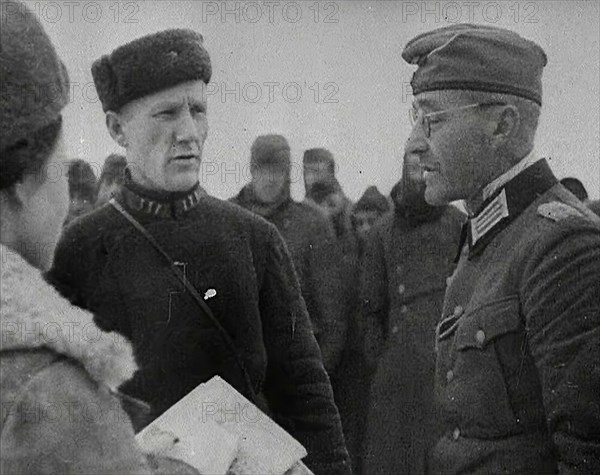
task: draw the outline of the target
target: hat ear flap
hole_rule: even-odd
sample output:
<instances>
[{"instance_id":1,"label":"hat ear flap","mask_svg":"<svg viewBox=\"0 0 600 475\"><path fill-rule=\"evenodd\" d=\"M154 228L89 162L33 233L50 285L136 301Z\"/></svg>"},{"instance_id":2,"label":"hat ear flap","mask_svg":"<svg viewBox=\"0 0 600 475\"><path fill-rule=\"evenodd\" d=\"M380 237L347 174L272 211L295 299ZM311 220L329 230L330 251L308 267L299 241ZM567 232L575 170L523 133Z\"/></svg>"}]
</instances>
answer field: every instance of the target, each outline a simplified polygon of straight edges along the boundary
<instances>
[{"instance_id":1,"label":"hat ear flap","mask_svg":"<svg viewBox=\"0 0 600 475\"><path fill-rule=\"evenodd\" d=\"M105 111L118 109L118 96L117 77L112 67L109 56L104 55L92 64L92 74L98 95L103 107L104 113Z\"/></svg>"}]
</instances>

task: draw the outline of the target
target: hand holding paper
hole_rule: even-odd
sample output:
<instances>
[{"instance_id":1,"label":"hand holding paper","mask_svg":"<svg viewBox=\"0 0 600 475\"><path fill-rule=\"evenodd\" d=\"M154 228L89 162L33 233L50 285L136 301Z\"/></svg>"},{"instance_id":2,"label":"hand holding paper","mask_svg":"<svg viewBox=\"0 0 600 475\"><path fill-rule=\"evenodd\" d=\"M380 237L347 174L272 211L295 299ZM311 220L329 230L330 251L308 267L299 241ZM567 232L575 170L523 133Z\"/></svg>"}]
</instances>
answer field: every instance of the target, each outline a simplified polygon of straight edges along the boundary
<instances>
[{"instance_id":1,"label":"hand holding paper","mask_svg":"<svg viewBox=\"0 0 600 475\"><path fill-rule=\"evenodd\" d=\"M144 450L181 460L193 466L203 474L223 475L227 474L246 475L258 473L268 475L308 475L312 473L299 461L308 454L304 447L220 377L216 376L206 383L200 385L142 431L136 437Z\"/></svg>"}]
</instances>

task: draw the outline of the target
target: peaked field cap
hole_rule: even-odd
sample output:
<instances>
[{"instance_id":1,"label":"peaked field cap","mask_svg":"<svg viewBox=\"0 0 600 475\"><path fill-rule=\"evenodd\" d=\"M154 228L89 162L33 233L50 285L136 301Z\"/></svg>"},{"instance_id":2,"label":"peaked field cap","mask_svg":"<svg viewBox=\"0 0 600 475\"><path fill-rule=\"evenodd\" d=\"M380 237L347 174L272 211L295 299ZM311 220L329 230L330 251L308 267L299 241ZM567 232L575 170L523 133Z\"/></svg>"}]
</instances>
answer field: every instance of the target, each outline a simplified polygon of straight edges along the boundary
<instances>
[{"instance_id":1,"label":"peaked field cap","mask_svg":"<svg viewBox=\"0 0 600 475\"><path fill-rule=\"evenodd\" d=\"M526 98L542 105L542 72L547 62L547 57L544 51L538 44L524 38L512 31L501 28L470 24L458 24L428 32L417 36L407 43L402 53L403 59L411 64L417 64L418 68L412 77L411 84L414 95L428 91L451 89L458 89L510 94Z\"/></svg>"},{"instance_id":2,"label":"peaked field cap","mask_svg":"<svg viewBox=\"0 0 600 475\"><path fill-rule=\"evenodd\" d=\"M58 120L62 110L69 101L69 80L67 71L40 22L32 12L21 2L6 2L2 1L0 13L0 153L24 139L30 137L32 133L41 130Z\"/></svg>"},{"instance_id":3,"label":"peaked field cap","mask_svg":"<svg viewBox=\"0 0 600 475\"><path fill-rule=\"evenodd\" d=\"M209 55L203 44L203 38L201 34L189 29L170 29L139 38L116 49L109 55L104 55L93 63L91 70L98 95L104 111L112 110L117 111L129 102L188 81L201 80L207 83L211 80L212 69Z\"/></svg>"},{"instance_id":4,"label":"peaked field cap","mask_svg":"<svg viewBox=\"0 0 600 475\"><path fill-rule=\"evenodd\" d=\"M258 166L277 165L290 166L290 148L286 138L281 135L274 134L260 135L255 139L251 147L251 165Z\"/></svg>"}]
</instances>

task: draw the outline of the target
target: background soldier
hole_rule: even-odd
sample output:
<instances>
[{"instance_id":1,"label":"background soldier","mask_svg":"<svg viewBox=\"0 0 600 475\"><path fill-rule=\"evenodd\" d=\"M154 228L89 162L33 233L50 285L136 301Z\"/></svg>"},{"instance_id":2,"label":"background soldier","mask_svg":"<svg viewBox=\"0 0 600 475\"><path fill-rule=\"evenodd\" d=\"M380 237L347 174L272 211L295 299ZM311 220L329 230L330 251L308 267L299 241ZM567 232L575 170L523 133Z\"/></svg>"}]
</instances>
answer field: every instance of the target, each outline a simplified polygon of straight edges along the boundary
<instances>
[{"instance_id":1,"label":"background soldier","mask_svg":"<svg viewBox=\"0 0 600 475\"><path fill-rule=\"evenodd\" d=\"M65 225L69 223L76 218L89 212L93 209L96 198L96 177L90 164L80 159L69 161L68 168L68 177L70 204L68 214L65 221Z\"/></svg>"},{"instance_id":2,"label":"background soldier","mask_svg":"<svg viewBox=\"0 0 600 475\"><path fill-rule=\"evenodd\" d=\"M460 237L460 229L465 217L455 206L430 206L424 200L425 187L418 156L407 154L404 158L402 179L391 191L395 210L378 221L368 234L364 259L361 295L363 302L362 324L366 341L366 358L373 373L366 435L364 472L369 474L390 473L424 473L427 452L435 439L433 409L433 388L435 361L434 347L435 329L442 307L447 278L454 268L453 260Z\"/></svg>"},{"instance_id":3,"label":"background soldier","mask_svg":"<svg viewBox=\"0 0 600 475\"><path fill-rule=\"evenodd\" d=\"M102 171L98 182L97 199L96 197L95 207L99 207L107 203L112 198L116 196L120 187L124 184L126 175L126 168L127 164L125 156L117 154L110 154L106 159L103 165Z\"/></svg>"},{"instance_id":4,"label":"background soldier","mask_svg":"<svg viewBox=\"0 0 600 475\"><path fill-rule=\"evenodd\" d=\"M342 317L343 313L340 303L342 296L342 285L337 268L339 252L335 246L333 233L328 221L320 212L303 203L294 202L290 194L290 179L291 168L290 149L286 139L280 135L269 134L257 137L251 148L250 167L252 179L231 201L263 217L275 225L285 240L293 260L314 332L321 350L326 370L330 374L334 371L340 360L345 333Z\"/></svg>"},{"instance_id":5,"label":"background soldier","mask_svg":"<svg viewBox=\"0 0 600 475\"><path fill-rule=\"evenodd\" d=\"M420 35L408 42L402 54L407 63L419 65L411 81L414 97L414 124L406 152L417 154L425 171L425 200L435 206L464 198L469 213L460 260L446 292L442 316L437 331L436 399L444 431L433 451L429 470L436 473L600 473L600 407L597 400L600 377L600 220L556 180L546 160L537 160L533 148L542 99L542 71L548 59L540 46L504 29L472 25L456 25Z\"/></svg>"},{"instance_id":6,"label":"background soldier","mask_svg":"<svg viewBox=\"0 0 600 475\"><path fill-rule=\"evenodd\" d=\"M376 186L370 186L365 191L361 197L352 208L351 220L360 243L363 248L371 229L381 217L390 211L390 204L387 198L378 190Z\"/></svg>"}]
</instances>

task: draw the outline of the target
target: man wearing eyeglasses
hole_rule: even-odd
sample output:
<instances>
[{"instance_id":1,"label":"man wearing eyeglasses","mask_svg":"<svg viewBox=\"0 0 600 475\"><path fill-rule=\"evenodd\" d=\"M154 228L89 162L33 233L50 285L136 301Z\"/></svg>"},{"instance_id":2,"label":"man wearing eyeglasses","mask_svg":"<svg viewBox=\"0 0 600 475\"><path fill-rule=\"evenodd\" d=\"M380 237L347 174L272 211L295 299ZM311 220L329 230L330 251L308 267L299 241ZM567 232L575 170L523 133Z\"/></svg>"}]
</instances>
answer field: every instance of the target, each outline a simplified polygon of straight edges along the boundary
<instances>
[{"instance_id":1,"label":"man wearing eyeglasses","mask_svg":"<svg viewBox=\"0 0 600 475\"><path fill-rule=\"evenodd\" d=\"M457 269L450 280L436 334L436 401L443 433L429 457L430 473L600 473L600 221L556 180L546 160L535 157L534 138L542 103L541 73L547 61L544 51L536 44L508 30L477 25L456 25L417 36L406 45L402 56L408 63L419 65L411 81L414 95L413 128L405 151L419 155L426 182L425 200L433 206L464 199L470 218L465 224Z\"/></svg>"}]
</instances>

